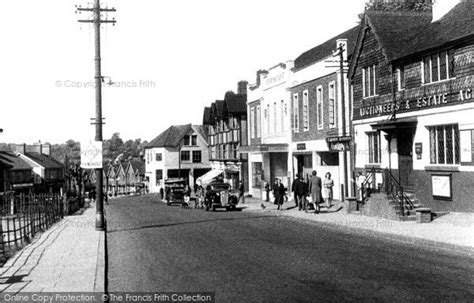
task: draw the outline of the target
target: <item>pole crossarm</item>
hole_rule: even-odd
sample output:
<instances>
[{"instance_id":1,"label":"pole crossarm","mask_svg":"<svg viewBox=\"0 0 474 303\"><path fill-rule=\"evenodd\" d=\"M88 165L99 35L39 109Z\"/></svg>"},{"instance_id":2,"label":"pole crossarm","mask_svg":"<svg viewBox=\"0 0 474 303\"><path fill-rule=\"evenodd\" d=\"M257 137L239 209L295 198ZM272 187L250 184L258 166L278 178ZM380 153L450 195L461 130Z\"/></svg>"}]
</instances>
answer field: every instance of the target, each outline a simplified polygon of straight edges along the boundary
<instances>
[{"instance_id":1,"label":"pole crossarm","mask_svg":"<svg viewBox=\"0 0 474 303\"><path fill-rule=\"evenodd\" d=\"M115 24L116 22L116 20L101 20L97 21L93 20L78 20L79 23L98 23L96 22L101 23L111 23Z\"/></svg>"}]
</instances>

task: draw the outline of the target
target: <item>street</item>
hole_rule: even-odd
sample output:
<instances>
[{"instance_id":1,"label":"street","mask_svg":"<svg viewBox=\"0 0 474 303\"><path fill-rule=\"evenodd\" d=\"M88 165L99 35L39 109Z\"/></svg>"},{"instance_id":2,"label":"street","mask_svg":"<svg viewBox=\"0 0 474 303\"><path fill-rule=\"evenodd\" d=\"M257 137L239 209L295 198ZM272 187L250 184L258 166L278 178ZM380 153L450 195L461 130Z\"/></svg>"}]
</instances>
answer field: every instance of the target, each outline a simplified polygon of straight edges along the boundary
<instances>
[{"instance_id":1,"label":"street","mask_svg":"<svg viewBox=\"0 0 474 303\"><path fill-rule=\"evenodd\" d=\"M187 291L216 292L216 302L300 302L364 300L373 301L472 301L474 297L474 271L473 260L469 256L453 255L350 233L342 232L302 220L279 216L277 212L249 211L224 211L210 212L167 205L147 196L114 199L106 207L108 255L108 284L110 292L129 291Z\"/></svg>"}]
</instances>

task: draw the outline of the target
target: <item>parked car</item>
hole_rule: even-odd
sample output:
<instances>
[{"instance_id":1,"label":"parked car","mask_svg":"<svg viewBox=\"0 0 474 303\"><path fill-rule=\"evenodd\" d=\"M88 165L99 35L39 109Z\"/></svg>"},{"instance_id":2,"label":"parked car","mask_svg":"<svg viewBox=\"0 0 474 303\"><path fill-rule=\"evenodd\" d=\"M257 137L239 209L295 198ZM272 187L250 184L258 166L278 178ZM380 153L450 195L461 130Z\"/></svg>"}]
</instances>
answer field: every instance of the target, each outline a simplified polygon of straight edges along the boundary
<instances>
[{"instance_id":1,"label":"parked car","mask_svg":"<svg viewBox=\"0 0 474 303\"><path fill-rule=\"evenodd\" d=\"M214 211L218 208L225 208L228 210L235 210L239 200L238 197L238 192L230 190L231 186L229 184L219 181L209 183L206 187L206 193L204 202L206 211L210 210Z\"/></svg>"},{"instance_id":2,"label":"parked car","mask_svg":"<svg viewBox=\"0 0 474 303\"><path fill-rule=\"evenodd\" d=\"M178 204L182 205L184 202L184 195L186 180L181 178L172 178L174 179L169 179L165 180L165 198L167 205Z\"/></svg>"}]
</instances>

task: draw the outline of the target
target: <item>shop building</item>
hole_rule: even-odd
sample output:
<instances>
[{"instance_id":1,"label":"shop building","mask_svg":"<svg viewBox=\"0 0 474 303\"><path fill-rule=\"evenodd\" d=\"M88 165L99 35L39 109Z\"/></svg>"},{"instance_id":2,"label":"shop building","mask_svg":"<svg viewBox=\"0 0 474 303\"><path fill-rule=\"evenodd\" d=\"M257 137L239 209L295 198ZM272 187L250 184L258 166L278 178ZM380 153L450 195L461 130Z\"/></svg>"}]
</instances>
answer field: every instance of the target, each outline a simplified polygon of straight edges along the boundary
<instances>
[{"instance_id":1,"label":"shop building","mask_svg":"<svg viewBox=\"0 0 474 303\"><path fill-rule=\"evenodd\" d=\"M435 211L473 211L474 179L474 100L473 96L474 56L474 6L472 1L440 1L435 2L432 9L424 11L404 11L394 12L368 11L363 18L349 73L352 86L353 120L355 143L355 169L373 175L371 187L378 188L393 184L394 194L407 193L408 199L415 200Z\"/></svg>"},{"instance_id":2,"label":"shop building","mask_svg":"<svg viewBox=\"0 0 474 303\"><path fill-rule=\"evenodd\" d=\"M181 125L171 126L145 146L145 174L149 181L149 191L153 193L158 193L162 187L164 189L164 180L175 178L184 178L190 187L194 188L196 179L208 172L211 169L209 159L207 137L207 132L202 125L196 125L189 124Z\"/></svg>"},{"instance_id":3,"label":"shop building","mask_svg":"<svg viewBox=\"0 0 474 303\"><path fill-rule=\"evenodd\" d=\"M227 183L231 184L234 189L239 188L240 181L244 182L244 188L248 190L248 165L247 154L243 154L238 151L243 142L247 142L247 81L239 81L237 94L229 90L225 95L224 100L218 100L211 104L211 106L204 109L203 124L208 132L209 155L211 167L211 171L197 179L203 184L208 183L221 174Z\"/></svg>"},{"instance_id":4,"label":"shop building","mask_svg":"<svg viewBox=\"0 0 474 303\"><path fill-rule=\"evenodd\" d=\"M295 59L290 89L291 93L291 127L292 141L290 145L290 150L292 158L292 176L298 174L307 180L314 169L322 179L329 171L335 184L333 190L335 199L340 199L343 195L347 196L348 190L352 188L349 184L351 175L349 146L351 138L350 133L350 111L349 106L347 73L348 61L352 52L358 32L357 26L303 53Z\"/></svg>"},{"instance_id":5,"label":"shop building","mask_svg":"<svg viewBox=\"0 0 474 303\"><path fill-rule=\"evenodd\" d=\"M275 179L279 178L285 187L291 187L291 170L292 164L289 149L289 145L291 141L291 123L290 118L291 102L289 86L293 61L287 62L278 64L266 70L258 70L255 84L249 85L247 99L248 131L248 145L240 147L240 153L248 153L249 169L249 193L256 197L261 197L265 183L273 184Z\"/></svg>"}]
</instances>

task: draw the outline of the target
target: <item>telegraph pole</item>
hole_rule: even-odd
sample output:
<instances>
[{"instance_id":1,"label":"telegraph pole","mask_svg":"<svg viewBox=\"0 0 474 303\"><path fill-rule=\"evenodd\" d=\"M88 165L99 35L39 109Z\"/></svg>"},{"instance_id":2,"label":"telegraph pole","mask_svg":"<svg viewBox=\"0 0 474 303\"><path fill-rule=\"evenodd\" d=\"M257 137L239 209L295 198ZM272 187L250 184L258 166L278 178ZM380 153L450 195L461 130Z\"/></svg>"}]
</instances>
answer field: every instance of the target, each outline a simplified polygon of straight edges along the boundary
<instances>
[{"instance_id":1,"label":"telegraph pole","mask_svg":"<svg viewBox=\"0 0 474 303\"><path fill-rule=\"evenodd\" d=\"M81 23L94 23L95 43L95 97L96 115L94 125L95 123L95 141L103 142L102 131L103 120L102 115L102 82L103 78L101 74L101 57L100 34L100 28L102 23L110 23L114 24L116 23L115 19L110 20L102 19L101 13L116 12L115 8L101 8L100 4L100 0L94 0L94 4L93 7L82 8L81 6L76 7L78 12L92 12L92 19L82 20L77 21ZM96 183L97 190L96 213L96 230L104 231L105 229L104 209L103 200L103 168L96 168L96 174L97 178Z\"/></svg>"},{"instance_id":2,"label":"telegraph pole","mask_svg":"<svg viewBox=\"0 0 474 303\"><path fill-rule=\"evenodd\" d=\"M340 69L341 95L341 101L342 107L341 111L342 125L342 137L346 136L346 113L345 90L344 67L345 60L344 59L344 44L340 43L337 49L339 53L335 54L339 56ZM347 197L349 195L348 190L348 175L347 168L348 170L347 155L347 149L344 145L343 154L344 180L344 193ZM344 197L341 198L344 199Z\"/></svg>"}]
</instances>

